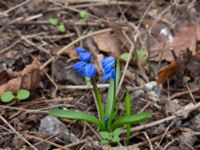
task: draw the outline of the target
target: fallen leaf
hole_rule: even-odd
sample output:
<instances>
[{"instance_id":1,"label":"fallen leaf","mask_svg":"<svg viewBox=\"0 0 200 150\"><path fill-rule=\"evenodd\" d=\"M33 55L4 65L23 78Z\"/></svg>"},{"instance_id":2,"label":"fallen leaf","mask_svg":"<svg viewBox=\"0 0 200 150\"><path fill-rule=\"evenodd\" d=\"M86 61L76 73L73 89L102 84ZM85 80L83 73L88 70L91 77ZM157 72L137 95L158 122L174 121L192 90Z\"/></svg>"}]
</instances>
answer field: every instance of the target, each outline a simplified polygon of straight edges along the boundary
<instances>
[{"instance_id":1,"label":"fallen leaf","mask_svg":"<svg viewBox=\"0 0 200 150\"><path fill-rule=\"evenodd\" d=\"M156 61L160 61L160 59L162 60L171 61L174 59L171 54L170 50L172 47L177 55L179 54L181 50L186 50L184 49L189 48L193 50L195 49L196 41L199 40L200 40L200 32L199 34L200 29L200 25L192 25L190 26L181 26L177 29L175 29L174 33L174 37L171 33L171 36L170 33L165 33L167 37L168 38L161 38L161 34L155 36L157 37L151 37L151 39L150 39L153 44L150 49L151 51L151 57L150 55L151 60ZM160 30L160 34L161 33L162 30ZM164 29L163 32L164 34Z\"/></svg>"},{"instance_id":2,"label":"fallen leaf","mask_svg":"<svg viewBox=\"0 0 200 150\"><path fill-rule=\"evenodd\" d=\"M63 56L67 56L71 59L75 59L79 57L78 56L76 53L75 48L74 46L71 46L65 50L62 54ZM52 47L48 46L47 49L51 50L53 54L54 53L55 54L59 52L63 47L59 46L55 47Z\"/></svg>"},{"instance_id":3,"label":"fallen leaf","mask_svg":"<svg viewBox=\"0 0 200 150\"><path fill-rule=\"evenodd\" d=\"M120 57L120 44L115 36L110 33L112 32L107 32L105 33L99 34L93 37L93 38L99 49L100 50L107 53L111 55L113 55L118 58Z\"/></svg>"},{"instance_id":4,"label":"fallen leaf","mask_svg":"<svg viewBox=\"0 0 200 150\"><path fill-rule=\"evenodd\" d=\"M19 71L17 76L12 78L5 83L0 86L0 95L7 91L11 91L15 93L19 90L23 88L24 89L31 90L29 91L34 90L38 87L40 80L40 63L38 59L39 58L34 58L33 63L29 65L20 72Z\"/></svg>"},{"instance_id":5,"label":"fallen leaf","mask_svg":"<svg viewBox=\"0 0 200 150\"><path fill-rule=\"evenodd\" d=\"M191 73L191 75L195 76L199 76L200 74L199 67L200 69L200 51L193 51L192 55L189 59L189 63L188 61L186 65L185 64L185 69ZM159 73L157 82L158 84L162 84L166 83L166 80L171 77L175 74L179 66L178 65L174 59L170 64L162 69L161 70Z\"/></svg>"},{"instance_id":6,"label":"fallen leaf","mask_svg":"<svg viewBox=\"0 0 200 150\"><path fill-rule=\"evenodd\" d=\"M21 87L22 88L29 90L34 90L38 87L40 80L40 63L37 57L35 58L34 59L31 65L29 65L20 73L21 75L22 80Z\"/></svg>"}]
</instances>

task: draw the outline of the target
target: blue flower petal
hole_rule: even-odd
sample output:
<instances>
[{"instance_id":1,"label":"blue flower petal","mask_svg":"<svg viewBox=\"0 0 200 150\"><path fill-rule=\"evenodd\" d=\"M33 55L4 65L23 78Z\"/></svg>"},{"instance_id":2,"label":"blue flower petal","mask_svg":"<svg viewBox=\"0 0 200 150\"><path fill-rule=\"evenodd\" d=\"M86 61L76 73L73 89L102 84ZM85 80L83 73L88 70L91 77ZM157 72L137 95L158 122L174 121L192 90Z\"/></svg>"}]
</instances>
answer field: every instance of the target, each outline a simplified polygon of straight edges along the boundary
<instances>
[{"instance_id":1,"label":"blue flower petal","mask_svg":"<svg viewBox=\"0 0 200 150\"><path fill-rule=\"evenodd\" d=\"M102 81L104 82L110 78L112 80L116 79L115 78L115 69L113 68L109 71L104 71L104 73Z\"/></svg>"},{"instance_id":2,"label":"blue flower petal","mask_svg":"<svg viewBox=\"0 0 200 150\"><path fill-rule=\"evenodd\" d=\"M109 117L107 116L105 116L104 120L107 124L109 120Z\"/></svg>"},{"instance_id":3,"label":"blue flower petal","mask_svg":"<svg viewBox=\"0 0 200 150\"><path fill-rule=\"evenodd\" d=\"M85 67L84 72L84 76L87 77L94 77L96 74L96 70L95 66L91 63L88 63Z\"/></svg>"},{"instance_id":4,"label":"blue flower petal","mask_svg":"<svg viewBox=\"0 0 200 150\"><path fill-rule=\"evenodd\" d=\"M110 73L110 79L113 80L115 79L115 68L113 68Z\"/></svg>"},{"instance_id":5,"label":"blue flower petal","mask_svg":"<svg viewBox=\"0 0 200 150\"><path fill-rule=\"evenodd\" d=\"M83 76L85 68L85 66L88 64L86 62L80 61L78 62L75 64L74 63L73 69L78 72L82 74Z\"/></svg>"},{"instance_id":6,"label":"blue flower petal","mask_svg":"<svg viewBox=\"0 0 200 150\"><path fill-rule=\"evenodd\" d=\"M81 61L88 62L91 60L92 56L92 54L88 52L83 52L79 54Z\"/></svg>"},{"instance_id":7,"label":"blue flower petal","mask_svg":"<svg viewBox=\"0 0 200 150\"><path fill-rule=\"evenodd\" d=\"M106 58L102 61L102 66L103 68L106 72L109 71L114 67L115 67L115 58L112 56L110 56Z\"/></svg>"},{"instance_id":8,"label":"blue flower petal","mask_svg":"<svg viewBox=\"0 0 200 150\"><path fill-rule=\"evenodd\" d=\"M111 78L109 79L113 80L115 79L115 58L112 56L110 56L106 58L102 61L102 66L104 70L104 75L102 80L103 80L104 83L107 79Z\"/></svg>"},{"instance_id":9,"label":"blue flower petal","mask_svg":"<svg viewBox=\"0 0 200 150\"><path fill-rule=\"evenodd\" d=\"M88 51L84 48L82 47L78 47L74 49L76 50L76 52L78 55L83 52L84 52Z\"/></svg>"}]
</instances>

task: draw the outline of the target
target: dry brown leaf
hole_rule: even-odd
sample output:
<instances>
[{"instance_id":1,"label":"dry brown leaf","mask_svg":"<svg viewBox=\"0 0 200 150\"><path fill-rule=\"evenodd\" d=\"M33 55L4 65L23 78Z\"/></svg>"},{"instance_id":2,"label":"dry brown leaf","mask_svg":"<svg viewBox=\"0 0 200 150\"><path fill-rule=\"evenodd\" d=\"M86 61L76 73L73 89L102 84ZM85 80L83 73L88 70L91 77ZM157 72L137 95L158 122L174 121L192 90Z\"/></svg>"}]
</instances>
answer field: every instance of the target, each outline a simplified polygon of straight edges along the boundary
<instances>
[{"instance_id":1,"label":"dry brown leaf","mask_svg":"<svg viewBox=\"0 0 200 150\"><path fill-rule=\"evenodd\" d=\"M29 90L34 90L38 87L40 80L40 63L38 59L39 58L34 58L34 60L31 65L29 65L20 73L22 78L22 80L21 87Z\"/></svg>"},{"instance_id":2,"label":"dry brown leaf","mask_svg":"<svg viewBox=\"0 0 200 150\"><path fill-rule=\"evenodd\" d=\"M200 40L200 32L199 34L200 29L200 25L193 25L191 26L183 26L178 29L178 31L175 31L175 36L173 37L173 41L171 42L164 40L159 41L157 38L158 42L154 44L151 48L151 52L152 56L156 56L155 57L151 57L151 60L155 61L159 61L160 59L168 61L172 61L174 59L172 55L171 54L170 50L172 47L178 56L181 50L185 50L186 48L190 48L193 50L195 49L195 45L197 40ZM162 53L162 57L159 57L161 56L155 53Z\"/></svg>"},{"instance_id":3,"label":"dry brown leaf","mask_svg":"<svg viewBox=\"0 0 200 150\"><path fill-rule=\"evenodd\" d=\"M106 32L106 33L99 34L93 37L93 38L99 49L100 50L107 53L111 55L113 55L118 58L120 57L120 44L115 36L113 36L110 32Z\"/></svg>"},{"instance_id":4,"label":"dry brown leaf","mask_svg":"<svg viewBox=\"0 0 200 150\"><path fill-rule=\"evenodd\" d=\"M71 59L75 59L79 57L78 56L75 50L74 44L73 46L71 46L65 50L62 54L63 55L67 56ZM52 53L56 54L64 47L60 46L57 46L59 47L48 47L46 48L52 51Z\"/></svg>"},{"instance_id":5,"label":"dry brown leaf","mask_svg":"<svg viewBox=\"0 0 200 150\"><path fill-rule=\"evenodd\" d=\"M199 67L200 69L200 52L198 51L194 51L192 54L191 58L189 58L189 62L185 65L185 68L194 76L199 76L200 74ZM178 68L178 65L175 60L173 61L167 66L162 69L161 70L159 73L157 82L160 84L162 84L166 83L166 80L175 74Z\"/></svg>"},{"instance_id":6,"label":"dry brown leaf","mask_svg":"<svg viewBox=\"0 0 200 150\"><path fill-rule=\"evenodd\" d=\"M6 83L0 86L0 95L7 91L11 91L15 93L16 92L20 89L34 90L38 87L40 80L40 63L38 59L39 58L34 58L33 63L29 65L17 75L18 76L11 79Z\"/></svg>"}]
</instances>

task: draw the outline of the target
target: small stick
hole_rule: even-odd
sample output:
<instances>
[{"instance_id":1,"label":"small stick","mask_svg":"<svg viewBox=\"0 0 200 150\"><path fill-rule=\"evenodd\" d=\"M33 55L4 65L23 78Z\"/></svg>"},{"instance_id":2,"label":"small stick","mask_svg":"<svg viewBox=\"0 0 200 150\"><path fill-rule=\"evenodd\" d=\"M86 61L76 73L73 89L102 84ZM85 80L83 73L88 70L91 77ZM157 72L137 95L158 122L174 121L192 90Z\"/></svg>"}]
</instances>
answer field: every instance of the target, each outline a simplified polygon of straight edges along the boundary
<instances>
[{"instance_id":1,"label":"small stick","mask_svg":"<svg viewBox=\"0 0 200 150\"><path fill-rule=\"evenodd\" d=\"M167 117L157 121L152 122L147 124L141 125L137 127L132 128L131 131L132 132L133 132L149 128L160 124L166 122L170 121L179 117L178 115L173 115L168 117ZM199 108L200 108L200 102L198 102L198 103L189 108L189 110L186 110L190 112L191 112ZM122 130L121 133L124 134L125 134L127 130ZM177 110L176 114L180 114L178 113L182 110L178 111Z\"/></svg>"},{"instance_id":2,"label":"small stick","mask_svg":"<svg viewBox=\"0 0 200 150\"><path fill-rule=\"evenodd\" d=\"M40 141L47 142L49 144L61 149L66 150L70 150L67 148L62 146L55 143L42 138L36 136L30 135L27 134L26 136L30 138L35 139Z\"/></svg>"},{"instance_id":3,"label":"small stick","mask_svg":"<svg viewBox=\"0 0 200 150\"><path fill-rule=\"evenodd\" d=\"M151 141L149 137L146 132L143 132L143 133L149 144L150 150L153 150L153 146Z\"/></svg>"},{"instance_id":4,"label":"small stick","mask_svg":"<svg viewBox=\"0 0 200 150\"><path fill-rule=\"evenodd\" d=\"M63 89L61 90L66 89L77 89L82 90L93 89L93 86L91 85L65 85L67 86L63 85L58 85L58 89ZM100 88L108 88L109 86L109 84L98 84L97 87Z\"/></svg>"},{"instance_id":5,"label":"small stick","mask_svg":"<svg viewBox=\"0 0 200 150\"><path fill-rule=\"evenodd\" d=\"M16 135L17 133L17 136L23 140L31 147L35 150L39 150L34 146L22 135L8 122L4 117L0 115L0 119L12 130Z\"/></svg>"},{"instance_id":6,"label":"small stick","mask_svg":"<svg viewBox=\"0 0 200 150\"><path fill-rule=\"evenodd\" d=\"M174 49L171 49L171 52L173 56L175 61L176 61L177 64L179 64L179 61L177 56L175 52L174 53Z\"/></svg>"},{"instance_id":7,"label":"small stick","mask_svg":"<svg viewBox=\"0 0 200 150\"><path fill-rule=\"evenodd\" d=\"M32 0L27 0L23 2L17 5L16 5L13 7L9 9L8 10L1 13L0 12L0 16L3 15L4 16L8 15L8 13L26 4L30 2Z\"/></svg>"}]
</instances>

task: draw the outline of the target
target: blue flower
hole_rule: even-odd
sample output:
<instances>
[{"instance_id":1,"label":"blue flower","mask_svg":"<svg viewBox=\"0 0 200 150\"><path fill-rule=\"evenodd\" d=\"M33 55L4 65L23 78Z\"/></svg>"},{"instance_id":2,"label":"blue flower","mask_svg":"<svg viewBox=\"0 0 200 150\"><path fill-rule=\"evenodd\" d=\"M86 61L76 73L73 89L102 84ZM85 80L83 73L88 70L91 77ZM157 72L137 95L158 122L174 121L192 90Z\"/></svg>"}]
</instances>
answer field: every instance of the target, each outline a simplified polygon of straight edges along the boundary
<instances>
[{"instance_id":1,"label":"blue flower","mask_svg":"<svg viewBox=\"0 0 200 150\"><path fill-rule=\"evenodd\" d=\"M91 60L92 56L92 54L88 52L82 52L79 54L81 61L88 62Z\"/></svg>"},{"instance_id":2,"label":"blue flower","mask_svg":"<svg viewBox=\"0 0 200 150\"><path fill-rule=\"evenodd\" d=\"M84 48L82 47L78 47L74 49L76 50L76 52L78 55L83 52L87 52L88 51Z\"/></svg>"},{"instance_id":3,"label":"blue flower","mask_svg":"<svg viewBox=\"0 0 200 150\"><path fill-rule=\"evenodd\" d=\"M89 63L85 66L84 71L84 72L83 76L86 77L94 77L96 74L96 70L95 66L91 63Z\"/></svg>"},{"instance_id":4,"label":"blue flower","mask_svg":"<svg viewBox=\"0 0 200 150\"><path fill-rule=\"evenodd\" d=\"M102 66L104 70L104 72L103 79L102 79L104 83L109 77L112 81L113 80L115 79L115 58L112 56L105 58L102 62Z\"/></svg>"},{"instance_id":5,"label":"blue flower","mask_svg":"<svg viewBox=\"0 0 200 150\"><path fill-rule=\"evenodd\" d=\"M115 67L115 58L112 56L110 56L106 58L102 61L102 66L104 70L109 71L114 67Z\"/></svg>"},{"instance_id":6,"label":"blue flower","mask_svg":"<svg viewBox=\"0 0 200 150\"><path fill-rule=\"evenodd\" d=\"M84 74L85 66L88 64L86 62L80 61L76 63L73 67L74 70L82 74Z\"/></svg>"},{"instance_id":7,"label":"blue flower","mask_svg":"<svg viewBox=\"0 0 200 150\"><path fill-rule=\"evenodd\" d=\"M92 58L92 54L88 52L87 51L85 48L81 47L78 47L75 49L80 58L81 61L77 62L73 67L73 69L81 74L82 76L87 77L94 77L96 74L96 70L95 66L91 63L90 62Z\"/></svg>"}]
</instances>

